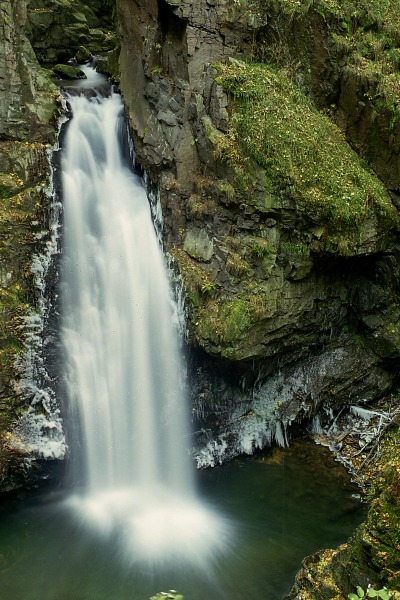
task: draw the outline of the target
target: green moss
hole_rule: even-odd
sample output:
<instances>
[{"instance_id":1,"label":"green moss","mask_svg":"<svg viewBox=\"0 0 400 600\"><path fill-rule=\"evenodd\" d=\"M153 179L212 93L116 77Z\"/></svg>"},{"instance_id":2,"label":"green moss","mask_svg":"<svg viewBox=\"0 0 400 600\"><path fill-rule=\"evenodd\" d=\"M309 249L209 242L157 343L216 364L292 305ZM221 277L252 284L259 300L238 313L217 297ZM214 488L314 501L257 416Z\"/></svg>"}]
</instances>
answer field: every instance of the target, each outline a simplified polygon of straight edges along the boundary
<instances>
[{"instance_id":1,"label":"green moss","mask_svg":"<svg viewBox=\"0 0 400 600\"><path fill-rule=\"evenodd\" d=\"M45 156L46 146L40 143L16 142L0 142L0 164L3 171L0 175L0 253L2 259L0 267L0 357L1 370L0 377L0 438L14 419L21 403L15 389L15 382L18 377L15 367L15 361L24 350L24 318L32 304L33 295L30 265L35 245L34 231L39 231L44 220L43 205L45 199L44 190L44 180L47 164ZM0 464L3 460L1 439L0 441Z\"/></svg>"},{"instance_id":2,"label":"green moss","mask_svg":"<svg viewBox=\"0 0 400 600\"><path fill-rule=\"evenodd\" d=\"M386 586L394 590L400 590L400 563L399 558L400 536L400 434L399 427L395 426L387 434L381 443L372 468L374 474L369 496L372 501L366 522L361 527L361 534L357 537L360 547L355 544L354 548L350 547L350 557L367 557L370 567L375 573L375 579L373 583Z\"/></svg>"},{"instance_id":3,"label":"green moss","mask_svg":"<svg viewBox=\"0 0 400 600\"><path fill-rule=\"evenodd\" d=\"M392 123L398 122L400 114L399 106L400 96L399 76L400 56L400 12L397 0L310 0L271 0L265 3L258 0L259 8L268 14L279 12L284 15L287 21L304 20L306 13L321 15L325 22L339 53L345 56L349 64L359 77L374 79L378 87L372 94L384 107L392 112ZM255 54L259 53L259 48L255 48Z\"/></svg>"},{"instance_id":4,"label":"green moss","mask_svg":"<svg viewBox=\"0 0 400 600\"><path fill-rule=\"evenodd\" d=\"M80 64L84 63L85 61L89 61L93 59L91 52L84 46L79 46L79 47L76 53L75 54L75 58L79 65Z\"/></svg>"},{"instance_id":5,"label":"green moss","mask_svg":"<svg viewBox=\"0 0 400 600\"><path fill-rule=\"evenodd\" d=\"M225 198L225 202L226 204L230 204L235 202L235 196L236 196L234 187L226 180L221 180L223 181L218 182L217 186L218 192L224 196Z\"/></svg>"},{"instance_id":6,"label":"green moss","mask_svg":"<svg viewBox=\"0 0 400 600\"><path fill-rule=\"evenodd\" d=\"M267 10L277 6L285 13L291 15L297 14L301 15L312 9L322 14L325 18L334 17L339 21L345 31L358 24L367 27L377 23L395 29L400 30L400 17L398 0L278 0L268 0L264 5ZM258 5L263 5L260 1Z\"/></svg>"},{"instance_id":7,"label":"green moss","mask_svg":"<svg viewBox=\"0 0 400 600\"><path fill-rule=\"evenodd\" d=\"M70 65L58 64L53 67L53 71L55 74L63 79L73 80L86 78L85 74L79 69Z\"/></svg>"},{"instance_id":8,"label":"green moss","mask_svg":"<svg viewBox=\"0 0 400 600\"><path fill-rule=\"evenodd\" d=\"M202 119L202 124L204 128L206 135L209 140L213 145L217 145L223 141L224 136L213 124L211 119L208 115L204 115Z\"/></svg>"},{"instance_id":9,"label":"green moss","mask_svg":"<svg viewBox=\"0 0 400 600\"><path fill-rule=\"evenodd\" d=\"M199 319L198 334L201 338L209 340L216 344L221 344L226 345L238 340L246 329L251 325L253 314L253 309L248 298L237 298L230 300L213 300L207 303L199 312Z\"/></svg>"},{"instance_id":10,"label":"green moss","mask_svg":"<svg viewBox=\"0 0 400 600\"><path fill-rule=\"evenodd\" d=\"M194 260L182 249L175 248L171 250L171 254L177 262L181 273L183 277L184 286L186 297L191 306L191 315L192 319L196 319L197 314L196 310L200 305L202 301L207 299L214 293L216 286L214 282L206 272L200 267L198 263Z\"/></svg>"},{"instance_id":11,"label":"green moss","mask_svg":"<svg viewBox=\"0 0 400 600\"><path fill-rule=\"evenodd\" d=\"M397 221L398 217L387 192L383 185L344 140L340 130L314 108L311 103L285 73L264 64L254 64L245 66L225 66L217 80L231 96L232 130L219 140L221 157L237 165L237 169L242 171L246 168L245 159L249 157L263 167L275 192L290 185L290 193L300 209L317 222L322 221L328 225L330 232L354 228L369 218L377 216L380 221L387 220Z\"/></svg>"},{"instance_id":12,"label":"green moss","mask_svg":"<svg viewBox=\"0 0 400 600\"><path fill-rule=\"evenodd\" d=\"M105 55L99 57L97 65L98 69L102 72L113 77L114 80L119 80L120 74L119 60L120 48L118 47L112 50L111 50Z\"/></svg>"},{"instance_id":13,"label":"green moss","mask_svg":"<svg viewBox=\"0 0 400 600\"><path fill-rule=\"evenodd\" d=\"M301 243L285 242L280 243L280 253L285 254L299 256L309 256L310 252L309 246Z\"/></svg>"},{"instance_id":14,"label":"green moss","mask_svg":"<svg viewBox=\"0 0 400 600\"><path fill-rule=\"evenodd\" d=\"M187 204L188 209L190 216L199 217L203 217L215 214L216 206L215 199L208 195L192 194L189 198Z\"/></svg>"},{"instance_id":15,"label":"green moss","mask_svg":"<svg viewBox=\"0 0 400 600\"><path fill-rule=\"evenodd\" d=\"M357 22L351 34L333 33L332 37L338 49L346 56L348 63L347 69L351 70L359 80L369 82L369 90L366 98L377 112L387 109L391 112L391 124L393 128L400 115L399 103L400 99L400 31L393 29L393 24L374 21L370 28L365 28Z\"/></svg>"}]
</instances>

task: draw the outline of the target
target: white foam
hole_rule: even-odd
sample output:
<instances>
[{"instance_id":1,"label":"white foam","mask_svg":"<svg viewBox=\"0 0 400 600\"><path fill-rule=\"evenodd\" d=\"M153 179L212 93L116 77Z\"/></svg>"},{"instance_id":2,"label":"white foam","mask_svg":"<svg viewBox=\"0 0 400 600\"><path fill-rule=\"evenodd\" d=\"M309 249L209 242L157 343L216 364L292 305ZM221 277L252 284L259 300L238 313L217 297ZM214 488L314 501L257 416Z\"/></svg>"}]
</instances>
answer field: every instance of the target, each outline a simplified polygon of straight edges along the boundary
<instances>
[{"instance_id":1,"label":"white foam","mask_svg":"<svg viewBox=\"0 0 400 600\"><path fill-rule=\"evenodd\" d=\"M153 566L171 562L175 564L185 563L206 571L211 567L212 559L225 552L233 537L233 525L213 510L194 498L185 498L165 487L159 486L150 488L122 488L81 496L74 496L67 501L75 514L83 523L107 538L117 540L124 560L129 564L142 563Z\"/></svg>"},{"instance_id":2,"label":"white foam","mask_svg":"<svg viewBox=\"0 0 400 600\"><path fill-rule=\"evenodd\" d=\"M189 442L189 418L178 339L179 325L178 309L174 303L158 238L155 231L148 199L143 184L126 166L121 156L119 138L123 108L119 95L113 94L106 98L69 97L73 117L67 132L63 159L64 239L62 278L63 318L62 338L68 400L82 432L82 439L71 447L71 454L82 446L86 493L82 496L75 496L72 503L81 519L99 533L117 541L126 562L142 561L153 564L171 560L192 562L195 566L205 565L216 552L224 547L228 533L224 520L196 499L192 465L187 446ZM162 227L159 199L154 197L154 215Z\"/></svg>"}]
</instances>

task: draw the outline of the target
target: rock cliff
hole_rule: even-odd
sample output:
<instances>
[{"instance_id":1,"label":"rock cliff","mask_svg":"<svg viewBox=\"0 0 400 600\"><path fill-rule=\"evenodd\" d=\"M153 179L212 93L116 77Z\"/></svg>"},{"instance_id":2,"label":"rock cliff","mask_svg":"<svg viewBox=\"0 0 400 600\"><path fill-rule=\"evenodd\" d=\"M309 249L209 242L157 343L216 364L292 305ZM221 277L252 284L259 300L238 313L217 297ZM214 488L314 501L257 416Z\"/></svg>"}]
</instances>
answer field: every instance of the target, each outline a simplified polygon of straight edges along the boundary
<instances>
[{"instance_id":1,"label":"rock cliff","mask_svg":"<svg viewBox=\"0 0 400 600\"><path fill-rule=\"evenodd\" d=\"M199 464L213 463L237 452L250 451L287 431L294 421L309 421L318 411L326 422L341 405L369 402L394 388L400 347L399 331L398 152L399 123L394 80L397 73L398 36L387 42L394 29L391 11L379 18L361 2L355 11L325 2L159 1L117 0L120 45L120 83L141 164L158 184L164 211L166 245L182 275L186 293L190 344L196 348L194 413L209 416L198 424L204 435ZM370 48L382 38L390 45L390 60ZM244 64L242 59L251 55L265 64ZM210 369L214 372L214 385L209 386ZM360 32L367 32L369 47Z\"/></svg>"},{"instance_id":2,"label":"rock cliff","mask_svg":"<svg viewBox=\"0 0 400 600\"><path fill-rule=\"evenodd\" d=\"M30 408L35 391L27 388L39 380L42 361L42 319L44 311L41 286L45 283L39 276L47 266L39 260L52 253L53 241L49 226L49 200L46 195L49 167L47 152L55 140L58 92L38 63L25 34L27 3L23 0L16 0L0 4L0 36L3 50L0 60L0 292L1 319L0 340L0 492L11 490L26 484L32 476L32 468L35 464L34 455L24 442L22 431L17 432L16 427ZM44 399L37 397L37 410L41 415L36 423L39 428L47 426L45 416L49 408ZM38 362L35 367L29 358L36 345ZM30 369L36 370L29 372L30 384L25 379ZM36 263L32 262L35 253Z\"/></svg>"},{"instance_id":3,"label":"rock cliff","mask_svg":"<svg viewBox=\"0 0 400 600\"><path fill-rule=\"evenodd\" d=\"M192 401L197 434L196 456L199 466L213 465L241 452L252 452L274 440L284 445L298 422L318 429L350 405L366 406L396 388L400 346L399 229L399 60L400 24L395 2L251 1L117 0L121 47L120 80L140 162L158 184L165 217L164 239L185 286L192 354ZM398 588L395 530L398 525L398 460L392 434L372 481L378 482L387 463L393 467L382 489L376 491L367 521L346 546L305 559L290 598L342 598L358 585ZM248 55L263 65L241 62Z\"/></svg>"},{"instance_id":4,"label":"rock cliff","mask_svg":"<svg viewBox=\"0 0 400 600\"><path fill-rule=\"evenodd\" d=\"M213 465L240 452L250 452L275 440L283 446L298 422L318 429L350 405L367 406L397 387L400 343L399 233L399 60L400 24L396 2L279 1L267 2L232 0L190 2L183 0L116 0L121 43L120 80L140 162L158 184L165 217L164 239L185 287L192 366L191 384L199 466ZM398 589L397 529L398 525L398 439L394 428L381 447L372 481L375 488L368 520L340 550L322 552L305 560L289 598L342 599L358 585ZM242 62L251 55L253 62Z\"/></svg>"},{"instance_id":5,"label":"rock cliff","mask_svg":"<svg viewBox=\"0 0 400 600\"><path fill-rule=\"evenodd\" d=\"M66 61L72 58L82 46L93 53L102 52L113 49L116 42L114 32L113 12L114 0L93 0L86 2L75 1L72 5L68 0L30 0L28 8L28 17L25 29L38 59L41 63L50 64Z\"/></svg>"},{"instance_id":6,"label":"rock cliff","mask_svg":"<svg viewBox=\"0 0 400 600\"><path fill-rule=\"evenodd\" d=\"M34 331L28 345L39 351L36 364L42 365L44 341L52 349L52 337L43 331L42 276L57 245L49 226L49 200L46 194L47 159L46 145L54 142L57 93L37 61L52 63L69 59L84 46L92 53L114 49L113 22L118 23L119 62L114 51L104 66L118 76L139 160L159 190L164 213L164 241L186 291L193 413L198 432L196 456L199 466L215 464L241 452L250 452L275 440L284 445L296 424L321 426L349 405L368 405L399 385L400 321L399 207L400 203L399 110L400 25L397 1L299 0L115 0L95 0L85 3L60 0L31 0L11 0L0 3L0 38L5 49L0 58L0 274L1 280L0 491L18 488L26 482L40 453L22 443L26 410L33 397L39 407L33 423L39 433L46 432L46 414L54 408L52 398L25 387L27 330ZM332 555L320 555L306 561L291 597L341 597L340 579L345 578L347 586L366 582L345 571L356 557L362 571L372 555L376 567L368 574L380 584L397 585L392 525L398 511L398 481L393 477L386 496L377 494L372 509L380 518L370 519L350 546ZM332 557L337 579L317 593L318 577ZM63 438L58 424L52 432L54 444L46 457L63 454ZM386 547L373 545L377 519L382 525L379 538ZM390 560L385 567L385 553L390 546ZM39 369L35 376L46 377L46 371ZM381 575L388 564L392 573ZM315 578L311 594L307 586Z\"/></svg>"}]
</instances>

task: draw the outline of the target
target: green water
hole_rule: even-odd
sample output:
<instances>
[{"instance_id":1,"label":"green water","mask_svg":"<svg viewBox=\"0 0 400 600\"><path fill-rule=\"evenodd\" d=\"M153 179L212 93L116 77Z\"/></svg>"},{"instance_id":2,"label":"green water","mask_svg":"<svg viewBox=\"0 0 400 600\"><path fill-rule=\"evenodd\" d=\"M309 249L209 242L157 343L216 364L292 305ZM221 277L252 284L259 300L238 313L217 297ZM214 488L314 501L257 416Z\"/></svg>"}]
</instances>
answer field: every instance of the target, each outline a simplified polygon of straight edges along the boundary
<instances>
[{"instance_id":1,"label":"green water","mask_svg":"<svg viewBox=\"0 0 400 600\"><path fill-rule=\"evenodd\" d=\"M254 458L237 460L221 467L199 473L199 487L204 500L222 512L233 524L233 532L228 551L210 562L205 570L185 567L184 562L166 567L128 567L120 555L118 546L92 533L74 518L61 498L51 495L42 496L13 510L0 512L0 600L145 600L158 591L177 590L188 600L278 600L289 590L302 559L320 548L333 547L344 541L362 519L365 510L352 495L355 491L343 469L335 463L327 450L302 442L286 452L279 451Z\"/></svg>"}]
</instances>

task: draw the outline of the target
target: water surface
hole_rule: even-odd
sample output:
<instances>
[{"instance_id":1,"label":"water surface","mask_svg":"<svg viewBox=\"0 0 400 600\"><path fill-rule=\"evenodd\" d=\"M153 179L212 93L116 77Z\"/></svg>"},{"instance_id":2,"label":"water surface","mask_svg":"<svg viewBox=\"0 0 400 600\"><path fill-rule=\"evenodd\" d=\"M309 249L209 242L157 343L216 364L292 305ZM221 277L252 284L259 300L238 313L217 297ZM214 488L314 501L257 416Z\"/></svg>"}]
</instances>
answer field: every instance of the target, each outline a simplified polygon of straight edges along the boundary
<instances>
[{"instance_id":1,"label":"water surface","mask_svg":"<svg viewBox=\"0 0 400 600\"><path fill-rule=\"evenodd\" d=\"M0 597L9 600L145 600L158 591L177 590L188 600L232 600L257 599L278 600L287 592L304 557L324 547L334 547L346 539L363 517L364 510L352 495L354 491L345 473L325 450L313 445L301 444L288 451L279 451L252 459L236 460L226 465L199 473L199 486L203 500L230 520L234 531L228 551L217 556L208 564L186 564L184 560L150 566L133 560L129 563L120 552L118 541L101 535L98 530L88 528L62 499L42 496L14 510L0 513Z\"/></svg>"}]
</instances>

